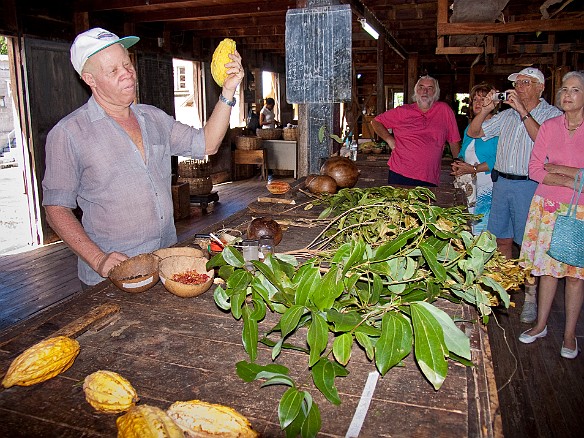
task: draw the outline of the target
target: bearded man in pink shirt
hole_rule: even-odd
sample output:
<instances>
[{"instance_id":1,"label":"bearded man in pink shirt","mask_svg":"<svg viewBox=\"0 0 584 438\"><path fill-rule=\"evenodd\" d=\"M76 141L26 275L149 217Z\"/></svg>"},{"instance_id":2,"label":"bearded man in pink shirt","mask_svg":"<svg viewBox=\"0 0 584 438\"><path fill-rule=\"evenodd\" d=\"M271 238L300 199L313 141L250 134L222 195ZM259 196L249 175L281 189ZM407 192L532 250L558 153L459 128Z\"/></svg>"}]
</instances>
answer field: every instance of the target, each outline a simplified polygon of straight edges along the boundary
<instances>
[{"instance_id":1,"label":"bearded man in pink shirt","mask_svg":"<svg viewBox=\"0 0 584 438\"><path fill-rule=\"evenodd\" d=\"M434 187L439 184L441 161L445 144L449 144L453 156L458 156L461 147L460 143L461 139L453 110L445 103L438 101L440 93L438 82L435 78L427 75L421 77L416 84L414 94L415 103L403 105L380 114L370 123L380 138L386 142L392 151L388 163L389 169L388 184L395 185L418 186L429 186Z\"/></svg>"}]
</instances>

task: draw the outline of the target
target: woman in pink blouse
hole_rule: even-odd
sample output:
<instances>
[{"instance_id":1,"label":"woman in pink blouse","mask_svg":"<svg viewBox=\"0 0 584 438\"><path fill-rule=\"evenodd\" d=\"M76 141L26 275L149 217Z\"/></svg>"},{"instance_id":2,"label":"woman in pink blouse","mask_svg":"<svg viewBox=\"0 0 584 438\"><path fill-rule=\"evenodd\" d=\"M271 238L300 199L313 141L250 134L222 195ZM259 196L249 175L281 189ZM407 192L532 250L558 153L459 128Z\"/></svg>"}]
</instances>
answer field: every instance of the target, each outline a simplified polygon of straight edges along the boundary
<instances>
[{"instance_id":1,"label":"woman in pink blouse","mask_svg":"<svg viewBox=\"0 0 584 438\"><path fill-rule=\"evenodd\" d=\"M558 95L558 103L565 113L542 124L535 142L529 165L529 177L539 183L531 204L521 251L521 255L532 268L532 275L539 276L538 315L536 326L520 334L519 342L530 343L547 335L547 321L555 295L559 278L565 278L565 311L566 317L563 341L560 353L563 358L574 359L579 354L575 330L584 298L584 269L557 261L548 255L553 228L558 214L565 214L572 197L575 176L580 168L584 168L584 76L582 72L569 72L564 77ZM577 219L584 219L584 196L580 198L577 210Z\"/></svg>"}]
</instances>

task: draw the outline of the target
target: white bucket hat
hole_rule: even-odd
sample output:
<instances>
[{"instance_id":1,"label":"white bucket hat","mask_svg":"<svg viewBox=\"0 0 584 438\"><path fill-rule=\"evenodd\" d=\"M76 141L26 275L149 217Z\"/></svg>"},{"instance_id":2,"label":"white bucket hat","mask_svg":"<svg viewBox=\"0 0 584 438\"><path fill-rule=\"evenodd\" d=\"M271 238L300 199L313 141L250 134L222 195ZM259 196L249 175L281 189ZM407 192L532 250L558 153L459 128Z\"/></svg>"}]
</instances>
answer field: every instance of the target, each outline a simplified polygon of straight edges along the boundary
<instances>
[{"instance_id":1,"label":"white bucket hat","mask_svg":"<svg viewBox=\"0 0 584 438\"><path fill-rule=\"evenodd\" d=\"M545 78L543 74L539 69L531 67L527 67L529 68L525 68L518 73L514 73L508 76L508 80L513 81L515 81L519 75L528 76L533 78L537 80L540 84L545 84Z\"/></svg>"},{"instance_id":2,"label":"white bucket hat","mask_svg":"<svg viewBox=\"0 0 584 438\"><path fill-rule=\"evenodd\" d=\"M93 28L82 33L77 36L70 49L71 61L77 73L81 75L82 69L88 58L100 51L116 43L122 44L125 48L129 48L138 42L141 38L134 36L129 36L120 38L113 33L101 28Z\"/></svg>"}]
</instances>

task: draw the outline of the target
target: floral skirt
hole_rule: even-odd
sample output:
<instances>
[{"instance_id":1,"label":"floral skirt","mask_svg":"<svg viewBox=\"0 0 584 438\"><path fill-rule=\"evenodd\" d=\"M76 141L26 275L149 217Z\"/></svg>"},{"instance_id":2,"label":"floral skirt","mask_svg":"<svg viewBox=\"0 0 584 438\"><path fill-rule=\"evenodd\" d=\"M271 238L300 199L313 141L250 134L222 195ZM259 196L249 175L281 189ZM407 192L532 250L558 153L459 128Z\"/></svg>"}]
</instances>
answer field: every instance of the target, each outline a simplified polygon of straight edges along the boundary
<instances>
[{"instance_id":1,"label":"floral skirt","mask_svg":"<svg viewBox=\"0 0 584 438\"><path fill-rule=\"evenodd\" d=\"M551 238L557 215L566 213L569 205L556 202L537 195L534 195L530 208L524 235L520 254L520 258L525 260L524 265L532 268L532 275L537 276L548 275L556 278L560 278L568 276L580 279L584 279L584 268L577 267L560 262L546 254L550 246ZM584 219L584 205L579 205L577 211L577 219Z\"/></svg>"}]
</instances>

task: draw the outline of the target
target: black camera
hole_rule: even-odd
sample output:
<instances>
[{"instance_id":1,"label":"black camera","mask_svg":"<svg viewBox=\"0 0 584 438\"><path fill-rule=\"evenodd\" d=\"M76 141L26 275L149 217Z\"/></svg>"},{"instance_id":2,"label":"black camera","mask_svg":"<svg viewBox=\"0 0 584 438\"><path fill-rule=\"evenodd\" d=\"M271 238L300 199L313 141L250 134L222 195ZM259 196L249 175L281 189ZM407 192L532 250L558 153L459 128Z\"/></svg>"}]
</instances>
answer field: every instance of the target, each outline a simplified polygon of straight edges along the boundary
<instances>
[{"instance_id":1,"label":"black camera","mask_svg":"<svg viewBox=\"0 0 584 438\"><path fill-rule=\"evenodd\" d=\"M496 100L501 101L507 101L509 97L510 93L508 92L500 92L495 95Z\"/></svg>"}]
</instances>

